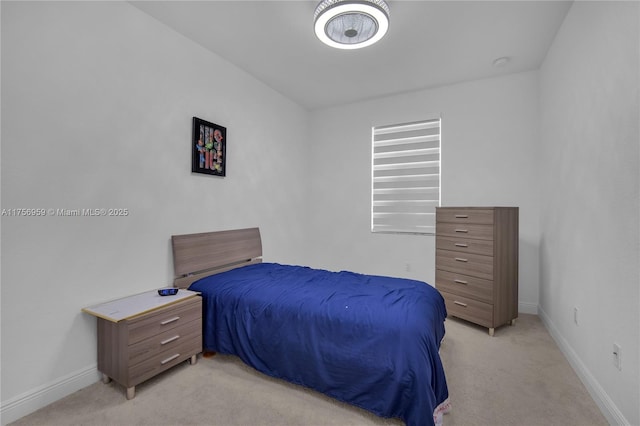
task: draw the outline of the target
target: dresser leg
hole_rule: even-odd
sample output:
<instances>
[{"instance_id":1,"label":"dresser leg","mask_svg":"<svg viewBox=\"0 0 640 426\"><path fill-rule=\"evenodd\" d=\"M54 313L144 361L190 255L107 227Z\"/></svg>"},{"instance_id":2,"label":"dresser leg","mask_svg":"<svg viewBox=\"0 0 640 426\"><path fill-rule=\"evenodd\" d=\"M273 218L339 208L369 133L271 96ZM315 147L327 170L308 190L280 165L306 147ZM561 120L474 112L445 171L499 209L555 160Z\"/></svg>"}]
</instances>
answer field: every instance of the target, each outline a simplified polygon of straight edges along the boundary
<instances>
[{"instance_id":1,"label":"dresser leg","mask_svg":"<svg viewBox=\"0 0 640 426\"><path fill-rule=\"evenodd\" d=\"M512 319L509 324L512 326L514 326L516 322L516 319Z\"/></svg>"},{"instance_id":2,"label":"dresser leg","mask_svg":"<svg viewBox=\"0 0 640 426\"><path fill-rule=\"evenodd\" d=\"M103 373L102 376L102 382L105 384L109 383L111 380L111 378L107 375Z\"/></svg>"},{"instance_id":3,"label":"dresser leg","mask_svg":"<svg viewBox=\"0 0 640 426\"><path fill-rule=\"evenodd\" d=\"M489 334L492 338L494 336L495 328L489 328Z\"/></svg>"},{"instance_id":4,"label":"dresser leg","mask_svg":"<svg viewBox=\"0 0 640 426\"><path fill-rule=\"evenodd\" d=\"M193 355L192 355L189 361L191 365L192 365L196 364L197 360L197 354Z\"/></svg>"},{"instance_id":5,"label":"dresser leg","mask_svg":"<svg viewBox=\"0 0 640 426\"><path fill-rule=\"evenodd\" d=\"M126 392L126 396L127 400L130 400L134 398L135 396L135 386L127 388Z\"/></svg>"}]
</instances>

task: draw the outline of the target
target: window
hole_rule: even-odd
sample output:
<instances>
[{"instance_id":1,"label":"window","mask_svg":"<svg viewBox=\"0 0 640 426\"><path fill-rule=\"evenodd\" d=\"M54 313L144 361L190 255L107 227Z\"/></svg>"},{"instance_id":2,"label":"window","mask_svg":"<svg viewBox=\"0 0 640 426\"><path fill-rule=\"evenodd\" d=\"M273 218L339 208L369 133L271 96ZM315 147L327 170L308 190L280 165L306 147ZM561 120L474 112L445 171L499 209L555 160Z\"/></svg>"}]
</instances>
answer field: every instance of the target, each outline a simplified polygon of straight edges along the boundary
<instances>
[{"instance_id":1,"label":"window","mask_svg":"<svg viewBox=\"0 0 640 426\"><path fill-rule=\"evenodd\" d=\"M441 122L440 117L433 119L411 123L374 127L372 131L372 187L371 226L372 232L435 234L435 209L440 203L440 156Z\"/></svg>"}]
</instances>

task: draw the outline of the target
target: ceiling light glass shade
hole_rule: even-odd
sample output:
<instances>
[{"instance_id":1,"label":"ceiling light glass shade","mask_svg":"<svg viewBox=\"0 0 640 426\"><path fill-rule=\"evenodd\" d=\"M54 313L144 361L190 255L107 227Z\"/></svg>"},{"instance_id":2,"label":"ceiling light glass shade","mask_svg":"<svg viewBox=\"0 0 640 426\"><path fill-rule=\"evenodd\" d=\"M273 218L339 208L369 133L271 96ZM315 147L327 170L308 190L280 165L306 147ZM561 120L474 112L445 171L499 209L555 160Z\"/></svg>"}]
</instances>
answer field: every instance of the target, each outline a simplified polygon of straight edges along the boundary
<instances>
[{"instance_id":1,"label":"ceiling light glass shade","mask_svg":"<svg viewBox=\"0 0 640 426\"><path fill-rule=\"evenodd\" d=\"M343 49L356 49L372 45L381 39L387 32L389 25L389 8L384 0L323 0L316 8L314 15L315 29L316 36L324 43L332 47Z\"/></svg>"}]
</instances>

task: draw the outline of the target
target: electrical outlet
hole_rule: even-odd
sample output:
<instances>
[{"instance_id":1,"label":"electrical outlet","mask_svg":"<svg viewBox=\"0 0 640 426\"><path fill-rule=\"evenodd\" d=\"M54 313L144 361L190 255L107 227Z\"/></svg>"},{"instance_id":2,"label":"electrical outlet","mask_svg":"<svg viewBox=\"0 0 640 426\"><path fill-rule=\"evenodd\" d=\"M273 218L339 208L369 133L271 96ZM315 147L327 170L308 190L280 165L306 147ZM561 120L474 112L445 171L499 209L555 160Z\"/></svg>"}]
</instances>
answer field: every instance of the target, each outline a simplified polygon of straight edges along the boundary
<instances>
[{"instance_id":1,"label":"electrical outlet","mask_svg":"<svg viewBox=\"0 0 640 426\"><path fill-rule=\"evenodd\" d=\"M405 262L405 271L410 272L411 270L411 266L410 262Z\"/></svg>"},{"instance_id":2,"label":"electrical outlet","mask_svg":"<svg viewBox=\"0 0 640 426\"><path fill-rule=\"evenodd\" d=\"M617 369L621 371L622 370L621 365L621 346L615 343L613 345L613 362Z\"/></svg>"},{"instance_id":3,"label":"electrical outlet","mask_svg":"<svg viewBox=\"0 0 640 426\"><path fill-rule=\"evenodd\" d=\"M579 325L578 316L578 308L576 307L574 307L574 323L577 325Z\"/></svg>"}]
</instances>

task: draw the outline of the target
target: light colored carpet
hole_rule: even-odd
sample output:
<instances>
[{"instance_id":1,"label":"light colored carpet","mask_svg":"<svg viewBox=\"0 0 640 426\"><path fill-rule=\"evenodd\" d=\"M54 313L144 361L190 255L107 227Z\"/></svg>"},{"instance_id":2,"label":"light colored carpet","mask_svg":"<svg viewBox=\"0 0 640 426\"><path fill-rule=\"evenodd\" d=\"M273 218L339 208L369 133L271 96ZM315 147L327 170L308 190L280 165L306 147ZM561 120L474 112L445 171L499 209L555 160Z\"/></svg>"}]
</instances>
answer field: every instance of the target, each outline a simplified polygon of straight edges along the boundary
<instances>
[{"instance_id":1,"label":"light colored carpet","mask_svg":"<svg viewBox=\"0 0 640 426\"><path fill-rule=\"evenodd\" d=\"M380 418L363 410L336 401L318 393L265 376L242 364L236 357L219 355L212 358L199 358L197 365L182 364L138 386L134 400L126 401L123 387L112 382L108 384L98 382L19 420L11 425L208 425L216 426L301 425L402 425L401 420ZM448 319L446 323L447 332L441 351L449 386L452 411L444 416L444 426L469 425L557 425L570 426L607 425L606 421L537 316L522 314L513 327L507 326L497 329L494 337L490 337L485 329L457 319Z\"/></svg>"}]
</instances>

